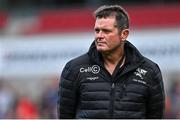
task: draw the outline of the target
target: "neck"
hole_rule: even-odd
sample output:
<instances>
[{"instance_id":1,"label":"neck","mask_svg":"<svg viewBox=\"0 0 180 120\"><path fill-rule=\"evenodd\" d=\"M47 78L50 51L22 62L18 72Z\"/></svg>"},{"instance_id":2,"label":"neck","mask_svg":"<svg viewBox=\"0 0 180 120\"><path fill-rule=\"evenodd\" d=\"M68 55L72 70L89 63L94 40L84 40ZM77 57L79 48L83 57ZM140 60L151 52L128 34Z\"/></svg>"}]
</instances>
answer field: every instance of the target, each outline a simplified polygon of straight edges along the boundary
<instances>
[{"instance_id":1,"label":"neck","mask_svg":"<svg viewBox=\"0 0 180 120\"><path fill-rule=\"evenodd\" d=\"M102 55L104 60L104 64L112 64L117 65L119 61L120 61L124 54L124 46L122 46L116 50L106 53L102 53Z\"/></svg>"},{"instance_id":2,"label":"neck","mask_svg":"<svg viewBox=\"0 0 180 120\"><path fill-rule=\"evenodd\" d=\"M115 50L113 51L115 52L112 51L108 53L103 53L102 55L104 60L104 64L105 68L109 71L110 74L114 74L113 73L115 69L115 68L121 59L124 59L123 55L124 57L124 46L121 46L121 47ZM122 60L122 65L121 63L120 67L124 64L124 60Z\"/></svg>"}]
</instances>

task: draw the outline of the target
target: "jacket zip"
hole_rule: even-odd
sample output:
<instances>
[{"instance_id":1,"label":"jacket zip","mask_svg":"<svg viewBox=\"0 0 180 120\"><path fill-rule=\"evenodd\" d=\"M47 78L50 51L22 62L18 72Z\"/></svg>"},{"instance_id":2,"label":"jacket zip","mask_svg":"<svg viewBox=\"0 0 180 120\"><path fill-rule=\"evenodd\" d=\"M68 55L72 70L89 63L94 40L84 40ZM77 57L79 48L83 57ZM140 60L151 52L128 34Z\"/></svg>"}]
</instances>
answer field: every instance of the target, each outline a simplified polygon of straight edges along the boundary
<instances>
[{"instance_id":1,"label":"jacket zip","mask_svg":"<svg viewBox=\"0 0 180 120\"><path fill-rule=\"evenodd\" d=\"M106 73L107 76L108 74L108 78L109 77L111 81L111 85L110 98L110 107L109 111L110 115L110 119L112 119L114 116L114 111L115 97L115 83L118 81L114 81L114 79L119 69L118 66L119 68L119 64L117 65L115 69L113 74L111 75L102 64L98 64L102 67L100 68L103 68ZM124 94L125 87L126 89L125 81L123 81L122 88L122 93L120 98L122 98L125 93ZM135 66L130 69L127 70L122 73L121 76L138 67L140 64L139 64Z\"/></svg>"},{"instance_id":2,"label":"jacket zip","mask_svg":"<svg viewBox=\"0 0 180 120\"><path fill-rule=\"evenodd\" d=\"M118 64L117 64L114 71L112 75L111 76L107 70L104 71L107 71L111 78L111 84L112 82L111 86L110 97L111 97L110 102L110 118L113 118L114 116L114 111L115 97L115 89L116 85L115 87L116 84L114 84L118 81L115 81L115 77L119 69L119 67L122 63L124 58L124 55Z\"/></svg>"},{"instance_id":3,"label":"jacket zip","mask_svg":"<svg viewBox=\"0 0 180 120\"><path fill-rule=\"evenodd\" d=\"M114 105L115 93L115 85L114 81L111 85L111 89L110 94L111 98L110 105L110 118L113 118L114 109Z\"/></svg>"},{"instance_id":4,"label":"jacket zip","mask_svg":"<svg viewBox=\"0 0 180 120\"><path fill-rule=\"evenodd\" d=\"M110 93L110 99L109 112L109 116L111 120L113 118L114 110L114 106L115 92L115 84L113 76L106 70L104 66L100 65L102 69L104 69L105 72L107 76L110 80L111 82L110 81L111 87L109 95Z\"/></svg>"}]
</instances>

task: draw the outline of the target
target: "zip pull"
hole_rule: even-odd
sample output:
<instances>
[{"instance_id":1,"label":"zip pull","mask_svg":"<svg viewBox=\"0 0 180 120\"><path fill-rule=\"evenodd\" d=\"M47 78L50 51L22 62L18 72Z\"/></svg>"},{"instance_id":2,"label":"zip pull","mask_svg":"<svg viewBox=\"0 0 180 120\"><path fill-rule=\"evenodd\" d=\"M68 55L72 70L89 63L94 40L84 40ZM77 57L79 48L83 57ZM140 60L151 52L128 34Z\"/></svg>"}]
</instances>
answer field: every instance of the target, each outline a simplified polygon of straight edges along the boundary
<instances>
[{"instance_id":1,"label":"zip pull","mask_svg":"<svg viewBox=\"0 0 180 120\"><path fill-rule=\"evenodd\" d=\"M125 93L126 85L127 84L123 84L122 89L120 96L120 100L121 99L125 96L126 96L126 91Z\"/></svg>"},{"instance_id":2,"label":"zip pull","mask_svg":"<svg viewBox=\"0 0 180 120\"><path fill-rule=\"evenodd\" d=\"M126 86L126 84L124 84L123 87L123 92L125 90Z\"/></svg>"},{"instance_id":3,"label":"zip pull","mask_svg":"<svg viewBox=\"0 0 180 120\"><path fill-rule=\"evenodd\" d=\"M112 84L112 89L116 88L115 87L115 84L113 82Z\"/></svg>"},{"instance_id":4,"label":"zip pull","mask_svg":"<svg viewBox=\"0 0 180 120\"><path fill-rule=\"evenodd\" d=\"M110 96L111 95L112 95L114 91L115 85L116 84L112 83L111 88Z\"/></svg>"}]
</instances>

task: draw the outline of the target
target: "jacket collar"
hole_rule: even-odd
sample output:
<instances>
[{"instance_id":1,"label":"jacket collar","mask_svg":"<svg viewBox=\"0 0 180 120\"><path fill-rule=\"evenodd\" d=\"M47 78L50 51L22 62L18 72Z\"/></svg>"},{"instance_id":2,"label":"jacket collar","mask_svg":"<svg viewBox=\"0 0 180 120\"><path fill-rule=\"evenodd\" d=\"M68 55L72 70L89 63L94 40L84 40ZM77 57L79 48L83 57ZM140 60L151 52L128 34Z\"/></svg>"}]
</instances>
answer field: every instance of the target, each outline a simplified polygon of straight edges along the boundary
<instances>
[{"instance_id":1,"label":"jacket collar","mask_svg":"<svg viewBox=\"0 0 180 120\"><path fill-rule=\"evenodd\" d=\"M103 66L103 59L101 53L97 51L95 44L95 42L94 40L90 47L88 53L88 54L90 57L90 59L92 62L97 64Z\"/></svg>"},{"instance_id":2,"label":"jacket collar","mask_svg":"<svg viewBox=\"0 0 180 120\"><path fill-rule=\"evenodd\" d=\"M125 62L125 66L131 67L129 66L135 66L141 63L141 61L142 63L144 59L142 58L144 58L135 46L128 41L126 39L124 47L125 49L125 55L126 59ZM95 44L95 42L94 40L90 47L88 52L88 56L89 55L92 62L96 62L95 63L100 65L103 66L103 61L101 53L97 51Z\"/></svg>"}]
</instances>

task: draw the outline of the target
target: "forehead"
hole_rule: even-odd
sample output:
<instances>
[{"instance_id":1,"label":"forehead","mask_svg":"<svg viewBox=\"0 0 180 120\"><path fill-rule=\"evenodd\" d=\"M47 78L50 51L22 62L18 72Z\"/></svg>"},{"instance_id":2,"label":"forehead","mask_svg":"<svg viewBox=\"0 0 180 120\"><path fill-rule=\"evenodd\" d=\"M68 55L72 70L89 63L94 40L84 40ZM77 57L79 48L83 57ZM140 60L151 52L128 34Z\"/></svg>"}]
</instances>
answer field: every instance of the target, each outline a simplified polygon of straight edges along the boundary
<instances>
[{"instance_id":1,"label":"forehead","mask_svg":"<svg viewBox=\"0 0 180 120\"><path fill-rule=\"evenodd\" d=\"M114 27L116 25L116 21L115 17L108 17L104 18L105 17L101 18L96 18L95 25L95 27Z\"/></svg>"}]
</instances>

